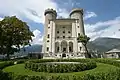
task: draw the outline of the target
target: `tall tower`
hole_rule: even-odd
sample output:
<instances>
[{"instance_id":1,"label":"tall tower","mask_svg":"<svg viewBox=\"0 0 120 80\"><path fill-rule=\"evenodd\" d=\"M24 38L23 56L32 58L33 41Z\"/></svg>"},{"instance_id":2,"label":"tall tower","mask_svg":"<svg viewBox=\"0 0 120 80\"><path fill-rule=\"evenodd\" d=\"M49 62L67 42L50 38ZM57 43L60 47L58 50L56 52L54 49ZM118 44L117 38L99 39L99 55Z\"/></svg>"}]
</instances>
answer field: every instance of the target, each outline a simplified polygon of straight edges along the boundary
<instances>
[{"instance_id":1,"label":"tall tower","mask_svg":"<svg viewBox=\"0 0 120 80\"><path fill-rule=\"evenodd\" d=\"M79 8L77 8L73 9L70 13L70 18L73 19L77 19L75 29L76 27L76 32L73 33L76 33L76 37L77 37L80 35L85 35L84 27L83 18L83 9ZM85 53L86 50L85 49L84 45L81 44L83 43L78 43L77 41L77 51L81 53ZM78 38L76 38L76 39L77 39ZM76 40L75 41L76 43Z\"/></svg>"},{"instance_id":2,"label":"tall tower","mask_svg":"<svg viewBox=\"0 0 120 80\"><path fill-rule=\"evenodd\" d=\"M83 18L83 9L77 8L73 9L70 13L70 18L73 19L78 19L78 23L77 21L79 28L80 31L77 31L81 34L79 35L85 35L84 27Z\"/></svg>"},{"instance_id":3,"label":"tall tower","mask_svg":"<svg viewBox=\"0 0 120 80\"><path fill-rule=\"evenodd\" d=\"M44 36L43 43L44 41L43 45L43 49L42 52L45 53L51 52L50 51L50 45L47 44L48 40L51 44L52 40L51 41L52 35L51 37L52 33L51 28L49 25L51 20L55 20L57 16L57 14L55 10L51 9L46 9L44 15L45 15L45 19L44 30ZM49 48L48 49L48 47L49 47Z\"/></svg>"}]
</instances>

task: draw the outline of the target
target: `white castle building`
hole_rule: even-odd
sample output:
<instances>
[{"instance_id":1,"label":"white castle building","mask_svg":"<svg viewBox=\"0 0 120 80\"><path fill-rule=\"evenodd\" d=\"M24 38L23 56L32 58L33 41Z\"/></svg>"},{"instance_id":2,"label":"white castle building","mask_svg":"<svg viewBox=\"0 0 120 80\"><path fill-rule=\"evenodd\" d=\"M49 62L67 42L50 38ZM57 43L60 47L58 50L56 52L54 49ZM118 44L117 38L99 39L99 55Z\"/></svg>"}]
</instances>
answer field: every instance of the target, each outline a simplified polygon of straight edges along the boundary
<instances>
[{"instance_id":1,"label":"white castle building","mask_svg":"<svg viewBox=\"0 0 120 80\"><path fill-rule=\"evenodd\" d=\"M43 45L43 51L42 49L43 54L43 58L55 58L53 59L60 58L85 58L85 51L86 53L84 46L80 43L78 43L77 38L80 35L85 35L83 19L83 9L73 9L70 13L69 18L57 18L57 14L55 10L51 9L47 9L44 14L45 16L44 34Z\"/></svg>"}]
</instances>

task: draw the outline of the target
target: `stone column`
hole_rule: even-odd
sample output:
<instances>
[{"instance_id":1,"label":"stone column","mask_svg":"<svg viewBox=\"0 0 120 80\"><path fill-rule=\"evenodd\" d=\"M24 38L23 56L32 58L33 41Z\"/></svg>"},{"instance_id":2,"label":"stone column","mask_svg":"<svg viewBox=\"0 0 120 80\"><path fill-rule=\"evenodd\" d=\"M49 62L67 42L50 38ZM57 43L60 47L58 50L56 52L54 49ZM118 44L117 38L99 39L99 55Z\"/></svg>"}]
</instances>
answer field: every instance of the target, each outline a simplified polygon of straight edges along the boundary
<instances>
[{"instance_id":1,"label":"stone column","mask_svg":"<svg viewBox=\"0 0 120 80\"><path fill-rule=\"evenodd\" d=\"M61 42L59 42L59 53L61 53Z\"/></svg>"},{"instance_id":2,"label":"stone column","mask_svg":"<svg viewBox=\"0 0 120 80\"><path fill-rule=\"evenodd\" d=\"M56 27L54 22L53 21L52 30L53 31L52 34L53 34L52 37L52 45L51 43L52 47L52 52L54 55L55 51L55 27Z\"/></svg>"},{"instance_id":3,"label":"stone column","mask_svg":"<svg viewBox=\"0 0 120 80\"><path fill-rule=\"evenodd\" d=\"M69 42L67 42L67 46L68 52L69 54Z\"/></svg>"}]
</instances>

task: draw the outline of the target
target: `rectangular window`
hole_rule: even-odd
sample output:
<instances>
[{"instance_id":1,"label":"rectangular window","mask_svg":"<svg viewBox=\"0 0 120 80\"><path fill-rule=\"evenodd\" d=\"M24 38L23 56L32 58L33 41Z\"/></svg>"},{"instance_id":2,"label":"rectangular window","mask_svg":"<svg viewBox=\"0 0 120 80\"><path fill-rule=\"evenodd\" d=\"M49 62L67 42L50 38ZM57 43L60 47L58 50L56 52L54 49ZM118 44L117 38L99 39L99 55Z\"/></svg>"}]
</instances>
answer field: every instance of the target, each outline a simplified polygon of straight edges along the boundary
<instances>
[{"instance_id":1,"label":"rectangular window","mask_svg":"<svg viewBox=\"0 0 120 80\"><path fill-rule=\"evenodd\" d=\"M65 31L62 32L65 33Z\"/></svg>"},{"instance_id":2,"label":"rectangular window","mask_svg":"<svg viewBox=\"0 0 120 80\"><path fill-rule=\"evenodd\" d=\"M80 52L82 48L83 47L80 47Z\"/></svg>"},{"instance_id":3,"label":"rectangular window","mask_svg":"<svg viewBox=\"0 0 120 80\"><path fill-rule=\"evenodd\" d=\"M50 25L50 21L49 19L49 23Z\"/></svg>"},{"instance_id":4,"label":"rectangular window","mask_svg":"<svg viewBox=\"0 0 120 80\"><path fill-rule=\"evenodd\" d=\"M69 30L68 33L71 33Z\"/></svg>"},{"instance_id":5,"label":"rectangular window","mask_svg":"<svg viewBox=\"0 0 120 80\"><path fill-rule=\"evenodd\" d=\"M59 31L56 32L59 33Z\"/></svg>"},{"instance_id":6,"label":"rectangular window","mask_svg":"<svg viewBox=\"0 0 120 80\"><path fill-rule=\"evenodd\" d=\"M50 27L51 26L47 27L50 28Z\"/></svg>"},{"instance_id":7,"label":"rectangular window","mask_svg":"<svg viewBox=\"0 0 120 80\"><path fill-rule=\"evenodd\" d=\"M47 47L47 51L49 51L49 47Z\"/></svg>"},{"instance_id":8,"label":"rectangular window","mask_svg":"<svg viewBox=\"0 0 120 80\"><path fill-rule=\"evenodd\" d=\"M80 33L78 33L78 36L80 36Z\"/></svg>"},{"instance_id":9,"label":"rectangular window","mask_svg":"<svg viewBox=\"0 0 120 80\"><path fill-rule=\"evenodd\" d=\"M65 36L62 37L65 38Z\"/></svg>"},{"instance_id":10,"label":"rectangular window","mask_svg":"<svg viewBox=\"0 0 120 80\"><path fill-rule=\"evenodd\" d=\"M48 34L47 37L48 38L51 36Z\"/></svg>"},{"instance_id":11,"label":"rectangular window","mask_svg":"<svg viewBox=\"0 0 120 80\"><path fill-rule=\"evenodd\" d=\"M57 52L59 52L59 47L57 47Z\"/></svg>"}]
</instances>

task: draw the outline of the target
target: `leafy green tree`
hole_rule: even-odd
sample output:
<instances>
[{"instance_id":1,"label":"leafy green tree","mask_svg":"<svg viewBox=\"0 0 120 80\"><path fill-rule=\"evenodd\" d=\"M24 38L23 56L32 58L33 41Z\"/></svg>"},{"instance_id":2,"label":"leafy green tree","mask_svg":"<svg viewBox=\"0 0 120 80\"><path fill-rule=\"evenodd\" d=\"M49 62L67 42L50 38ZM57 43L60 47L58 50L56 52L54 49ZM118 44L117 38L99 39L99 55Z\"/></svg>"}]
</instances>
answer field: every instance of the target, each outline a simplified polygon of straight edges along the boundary
<instances>
[{"instance_id":1,"label":"leafy green tree","mask_svg":"<svg viewBox=\"0 0 120 80\"><path fill-rule=\"evenodd\" d=\"M85 56L88 58L91 58L91 56L88 52L87 46L86 46L88 42L90 39L90 38L85 35L79 35L77 39L78 42L80 43L80 42L84 45L86 52Z\"/></svg>"},{"instance_id":2,"label":"leafy green tree","mask_svg":"<svg viewBox=\"0 0 120 80\"><path fill-rule=\"evenodd\" d=\"M30 30L28 25L24 22L20 20L14 16L10 17L6 17L1 21L0 22L0 37L1 35L0 40L0 51L1 51L0 53L3 54L7 54L8 59L9 58L9 54L13 54L15 52L20 50L20 46L23 46L30 45L30 41L32 41L32 36L34 36L32 32Z\"/></svg>"}]
</instances>

